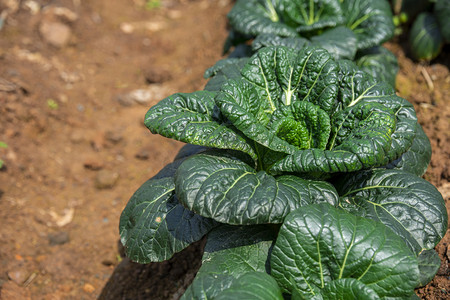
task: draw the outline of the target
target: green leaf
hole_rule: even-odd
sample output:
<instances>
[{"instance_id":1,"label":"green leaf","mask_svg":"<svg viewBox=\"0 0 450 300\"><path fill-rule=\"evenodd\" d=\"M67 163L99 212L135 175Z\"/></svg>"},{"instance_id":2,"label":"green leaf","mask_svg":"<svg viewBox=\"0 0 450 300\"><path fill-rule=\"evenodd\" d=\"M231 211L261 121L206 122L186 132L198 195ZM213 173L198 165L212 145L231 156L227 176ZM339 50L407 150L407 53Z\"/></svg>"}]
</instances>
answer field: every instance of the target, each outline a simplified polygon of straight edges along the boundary
<instances>
[{"instance_id":1,"label":"green leaf","mask_svg":"<svg viewBox=\"0 0 450 300\"><path fill-rule=\"evenodd\" d=\"M429 249L431 250L426 250L422 251L418 257L420 275L419 280L417 287L422 287L430 283L438 271L441 265L441 260L437 252L433 249Z\"/></svg>"},{"instance_id":2,"label":"green leaf","mask_svg":"<svg viewBox=\"0 0 450 300\"><path fill-rule=\"evenodd\" d=\"M207 91L201 91L188 94L175 94L162 100L148 111L145 117L145 125L153 132L169 138L192 144L223 149L230 149L243 151L253 157L257 156L244 137L240 136L230 125L223 123L220 115L215 105L213 98L215 94Z\"/></svg>"},{"instance_id":3,"label":"green leaf","mask_svg":"<svg viewBox=\"0 0 450 300\"><path fill-rule=\"evenodd\" d=\"M394 113L388 108L380 104L374 103L365 103L361 102L354 106L350 106L336 114L332 121L331 129L332 129L328 147L329 151L315 148L297 151L291 155L289 155L272 166L271 170L275 172L294 172L303 173L320 172L324 173L345 172L349 172L371 167L384 165L388 162L388 158L387 154L391 147L392 138L391 137L396 125L396 119Z\"/></svg>"},{"instance_id":4,"label":"green leaf","mask_svg":"<svg viewBox=\"0 0 450 300\"><path fill-rule=\"evenodd\" d=\"M334 27L344 23L344 20L342 10L338 0L320 0L316 1L302 0L283 0L275 7L280 9L284 21L290 26L296 29L299 33L317 32L321 29L329 27Z\"/></svg>"},{"instance_id":5,"label":"green leaf","mask_svg":"<svg viewBox=\"0 0 450 300\"><path fill-rule=\"evenodd\" d=\"M329 53L322 49L305 48L299 52L285 47L269 47L261 50L251 58L247 65L242 69L242 75L246 80L228 82L217 95L215 100L221 111L233 125L249 138L274 151L286 153L291 153L295 151L296 147L277 137L270 125L277 119L275 112L286 110L294 103L298 101L308 101L318 106L326 112L334 110L337 104L335 100L337 79L337 67Z\"/></svg>"},{"instance_id":6,"label":"green leaf","mask_svg":"<svg viewBox=\"0 0 450 300\"><path fill-rule=\"evenodd\" d=\"M241 70L247 62L249 58L242 58L238 59L234 59L230 61L225 60L224 62L219 65L216 65L212 67L205 72L205 77L209 77L212 76L205 86L205 90L215 92L219 91L222 87L228 80L242 78Z\"/></svg>"},{"instance_id":7,"label":"green leaf","mask_svg":"<svg viewBox=\"0 0 450 300\"><path fill-rule=\"evenodd\" d=\"M405 171L377 169L369 171L352 174L339 178L335 185L341 197L341 204L349 203L352 205L345 205L346 209L350 210L355 214L381 222L392 230L403 239L406 244L418 255L424 249L433 249L446 233L448 216L442 196L434 186L423 179Z\"/></svg>"},{"instance_id":8,"label":"green leaf","mask_svg":"<svg viewBox=\"0 0 450 300\"><path fill-rule=\"evenodd\" d=\"M418 16L414 22L410 31L409 39L411 54L415 59L420 60L431 60L439 55L444 42L436 17L431 13L427 12L423 12Z\"/></svg>"},{"instance_id":9,"label":"green leaf","mask_svg":"<svg viewBox=\"0 0 450 300\"><path fill-rule=\"evenodd\" d=\"M186 290L180 300L207 300L214 299L224 291L230 287L235 279L232 275L218 274L197 274L197 275L192 283Z\"/></svg>"},{"instance_id":10,"label":"green leaf","mask_svg":"<svg viewBox=\"0 0 450 300\"><path fill-rule=\"evenodd\" d=\"M348 28L344 26L339 26L334 28L327 30L321 34L316 36L311 37L311 44L325 49L336 59L354 59L358 46L358 42L356 37L354 33Z\"/></svg>"},{"instance_id":11,"label":"green leaf","mask_svg":"<svg viewBox=\"0 0 450 300\"><path fill-rule=\"evenodd\" d=\"M400 237L395 234L383 224L352 215L344 211L335 208L328 204L317 204L303 207L291 213L286 219L280 230L279 234L271 255L271 273L285 293L298 290L305 294L310 294L311 298L321 289L335 280L353 278L359 281L374 291L381 298L394 299L408 296L412 294L416 285L419 272L416 258Z\"/></svg>"},{"instance_id":12,"label":"green leaf","mask_svg":"<svg viewBox=\"0 0 450 300\"><path fill-rule=\"evenodd\" d=\"M274 34L280 36L296 36L297 34L296 30L284 23L280 22L280 17L277 10L274 6L271 0L238 0L227 16L232 29L240 33L244 33L252 36L256 36L260 34Z\"/></svg>"},{"instance_id":13,"label":"green leaf","mask_svg":"<svg viewBox=\"0 0 450 300\"><path fill-rule=\"evenodd\" d=\"M269 275L265 273L259 272L248 272L236 280L234 280L230 287L213 299L218 300L225 300L248 299L271 300L282 300L284 299L280 289L276 281Z\"/></svg>"},{"instance_id":14,"label":"green leaf","mask_svg":"<svg viewBox=\"0 0 450 300\"><path fill-rule=\"evenodd\" d=\"M352 278L344 278L342 279L334 280L329 283L325 285L325 287L322 291L323 300L347 299L360 300L373 300L380 299L376 292L368 286L356 279Z\"/></svg>"},{"instance_id":15,"label":"green leaf","mask_svg":"<svg viewBox=\"0 0 450 300\"><path fill-rule=\"evenodd\" d=\"M386 167L388 169L393 169L402 170L413 174L418 176L422 176L426 171L431 159L431 145L429 140L419 123L416 124L417 129L416 132L417 132L410 149L399 157L399 158L389 163Z\"/></svg>"},{"instance_id":16,"label":"green leaf","mask_svg":"<svg viewBox=\"0 0 450 300\"><path fill-rule=\"evenodd\" d=\"M347 0L341 1L342 9L346 20L346 24L355 34L358 40L358 49L366 49L383 43L390 39L394 34L395 27L393 23L393 18L389 2L385 0Z\"/></svg>"},{"instance_id":17,"label":"green leaf","mask_svg":"<svg viewBox=\"0 0 450 300\"><path fill-rule=\"evenodd\" d=\"M434 6L433 14L434 14L438 22L441 34L446 43L450 43L450 17L449 19L450 12L450 1L448 0L437 0Z\"/></svg>"},{"instance_id":18,"label":"green leaf","mask_svg":"<svg viewBox=\"0 0 450 300\"><path fill-rule=\"evenodd\" d=\"M231 233L236 229L238 233L245 231L240 229L240 226L220 226L208 233L208 239L204 254L202 258L202 265L197 274L195 279L184 295L182 299L214 299L231 286L234 280L239 278L249 272L265 272L267 263L269 250L272 243L271 241L273 234L267 231L267 227L259 226L249 226L251 232L258 234L253 238L247 235L247 238L240 238L238 234L232 235L238 238L237 244L230 239L225 240L221 247L216 246L221 242L220 239L225 233Z\"/></svg>"},{"instance_id":19,"label":"green leaf","mask_svg":"<svg viewBox=\"0 0 450 300\"><path fill-rule=\"evenodd\" d=\"M265 224L261 225L250 225L252 226L245 225L237 226L235 225L221 224L208 233L208 238L205 246L204 251L210 253L232 248L246 246L256 244L265 241L271 241L275 240L278 228L278 226Z\"/></svg>"},{"instance_id":20,"label":"green leaf","mask_svg":"<svg viewBox=\"0 0 450 300\"><path fill-rule=\"evenodd\" d=\"M258 172L242 161L235 158L218 153L200 154L186 160L179 168L175 176L176 193L181 203L189 209L205 217L212 218L220 222L229 224L244 225L272 223L281 223L286 215L291 211L303 205L321 202L336 203L336 196L333 186L327 182L308 180L290 175L274 177L263 171Z\"/></svg>"},{"instance_id":21,"label":"green leaf","mask_svg":"<svg viewBox=\"0 0 450 300\"><path fill-rule=\"evenodd\" d=\"M252 43L252 50L257 51L264 47L277 46L282 46L298 50L300 50L306 46L311 45L308 39L300 37L282 37L272 34L261 34L254 39Z\"/></svg>"},{"instance_id":22,"label":"green leaf","mask_svg":"<svg viewBox=\"0 0 450 300\"><path fill-rule=\"evenodd\" d=\"M359 52L357 58L356 63L360 68L362 70L368 73L373 77L379 82L384 82L388 83L395 88L396 76L399 68L396 56L391 52L387 49L381 46L377 46L372 48L365 50Z\"/></svg>"},{"instance_id":23,"label":"green leaf","mask_svg":"<svg viewBox=\"0 0 450 300\"><path fill-rule=\"evenodd\" d=\"M157 262L167 260L175 253L180 251L195 241L199 240L211 229L218 224L214 221L194 214L181 206L174 195L174 189L173 178L168 177L159 179L151 179L144 183L133 195L122 213L119 226L121 241L125 247L127 256L132 260L139 263Z\"/></svg>"}]
</instances>

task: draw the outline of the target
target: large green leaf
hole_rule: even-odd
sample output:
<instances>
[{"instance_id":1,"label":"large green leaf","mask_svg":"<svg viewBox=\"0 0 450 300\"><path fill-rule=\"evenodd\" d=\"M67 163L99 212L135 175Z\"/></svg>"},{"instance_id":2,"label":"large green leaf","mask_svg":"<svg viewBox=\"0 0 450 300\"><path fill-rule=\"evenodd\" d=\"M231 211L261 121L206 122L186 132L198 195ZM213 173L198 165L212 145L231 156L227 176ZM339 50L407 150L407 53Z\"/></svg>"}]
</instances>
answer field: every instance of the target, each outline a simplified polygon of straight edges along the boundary
<instances>
[{"instance_id":1,"label":"large green leaf","mask_svg":"<svg viewBox=\"0 0 450 300\"><path fill-rule=\"evenodd\" d=\"M244 67L241 73L246 80L232 81L223 86L221 92L217 94L215 100L221 111L233 124L249 138L264 146L277 152L290 153L294 152L297 148L277 136L270 126L275 112L288 109L294 103L298 101L308 101L318 106L327 113L336 107L337 66L328 52L322 49L305 48L298 52L293 49L282 47L267 47L256 53Z\"/></svg>"},{"instance_id":2,"label":"large green leaf","mask_svg":"<svg viewBox=\"0 0 450 300\"><path fill-rule=\"evenodd\" d=\"M413 294L419 273L417 260L415 256L405 244L402 239L381 223L355 216L326 204L317 204L303 207L291 213L286 219L280 230L279 234L271 255L271 274L285 292L297 291L311 298L332 281L347 278L353 278L359 281L372 290L382 299L399 299Z\"/></svg>"},{"instance_id":3,"label":"large green leaf","mask_svg":"<svg viewBox=\"0 0 450 300\"><path fill-rule=\"evenodd\" d=\"M393 23L393 18L389 2L385 0L346 0L341 2L343 12L346 19L346 24L355 34L358 40L358 49L364 49L379 45L388 40L393 36L395 27Z\"/></svg>"},{"instance_id":4,"label":"large green leaf","mask_svg":"<svg viewBox=\"0 0 450 300\"><path fill-rule=\"evenodd\" d=\"M206 71L204 75L205 78L210 78L205 87L205 90L209 91L213 91L217 92L222 88L223 84L227 82L228 80L241 78L241 70L248 60L248 58L241 58L237 59L231 59L233 60L224 59L224 61L219 64L215 65Z\"/></svg>"},{"instance_id":5,"label":"large green leaf","mask_svg":"<svg viewBox=\"0 0 450 300\"><path fill-rule=\"evenodd\" d=\"M419 282L417 287L422 287L430 283L438 271L441 265L441 260L437 252L433 249L429 249L431 250L426 250L422 251L418 257L420 275Z\"/></svg>"},{"instance_id":6,"label":"large green leaf","mask_svg":"<svg viewBox=\"0 0 450 300\"><path fill-rule=\"evenodd\" d=\"M354 33L348 28L344 26L339 26L334 28L327 30L321 34L316 36L311 37L311 44L325 49L336 59L354 59L356 52L358 48L358 41Z\"/></svg>"},{"instance_id":7,"label":"large green leaf","mask_svg":"<svg viewBox=\"0 0 450 300\"><path fill-rule=\"evenodd\" d=\"M377 169L365 172L361 172L341 177L335 185L341 197L341 204L352 213L381 222L398 234L417 255L424 249L432 249L442 239L446 232L448 218L444 200L438 190L431 184L423 179L405 171Z\"/></svg>"},{"instance_id":8,"label":"large green leaf","mask_svg":"<svg viewBox=\"0 0 450 300\"><path fill-rule=\"evenodd\" d=\"M437 0L434 6L434 8L433 12L438 22L441 34L446 43L450 43L450 17L449 19L450 13L450 0Z\"/></svg>"},{"instance_id":9,"label":"large green leaf","mask_svg":"<svg viewBox=\"0 0 450 300\"><path fill-rule=\"evenodd\" d=\"M443 45L443 39L436 16L434 14L427 12L422 12L416 19L413 24L409 35L409 39L411 54L415 59L420 60L431 60L437 56L440 52Z\"/></svg>"},{"instance_id":10,"label":"large green leaf","mask_svg":"<svg viewBox=\"0 0 450 300\"><path fill-rule=\"evenodd\" d=\"M323 300L348 299L357 300L375 300L380 299L376 292L368 286L356 279L352 278L344 278L342 279L334 280L329 283L325 285L324 289L321 291L322 293Z\"/></svg>"},{"instance_id":11,"label":"large green leaf","mask_svg":"<svg viewBox=\"0 0 450 300\"><path fill-rule=\"evenodd\" d=\"M277 283L271 276L266 273L258 272L248 272L236 280L234 280L230 287L213 299L218 300L231 300L244 299L267 300L282 300L284 299L280 289Z\"/></svg>"},{"instance_id":12,"label":"large green leaf","mask_svg":"<svg viewBox=\"0 0 450 300\"><path fill-rule=\"evenodd\" d=\"M174 195L174 188L173 178L169 177L158 179L151 179L144 183L133 195L122 213L119 226L121 241L125 248L127 256L132 260L141 263L157 262L167 260L175 253L180 251L185 248L190 244L201 239L208 231L217 225L215 221L194 214L180 205Z\"/></svg>"},{"instance_id":13,"label":"large green leaf","mask_svg":"<svg viewBox=\"0 0 450 300\"><path fill-rule=\"evenodd\" d=\"M274 172L322 173L349 172L384 165L398 158L410 148L416 134L416 127L417 119L412 104L396 95L394 89L389 84L379 83L368 74L362 71L352 62L344 60L339 60L339 91L337 95L337 104L334 111L329 114L333 116L331 124L332 132L327 150L316 149L298 150L275 163L270 170ZM386 116L373 122L375 114L382 115ZM388 117L388 109L392 111L394 119ZM372 115L371 109L378 107ZM368 120L361 124L360 120ZM346 143L337 143L339 140Z\"/></svg>"},{"instance_id":14,"label":"large green leaf","mask_svg":"<svg viewBox=\"0 0 450 300\"><path fill-rule=\"evenodd\" d=\"M242 225L273 223L281 223L286 215L291 211L303 205L312 203L325 202L336 204L336 195L333 186L327 182L308 180L290 175L274 177L263 171L257 171L242 161L233 157L226 156L221 153L200 154L187 159L179 168L175 176L176 193L180 201L184 206L200 215L211 218L223 223Z\"/></svg>"},{"instance_id":15,"label":"large green leaf","mask_svg":"<svg viewBox=\"0 0 450 300\"><path fill-rule=\"evenodd\" d=\"M306 34L312 32L317 32L322 29L329 27L334 27L344 23L344 20L342 10L338 0L317 0L313 1L307 0L283 0L274 2L279 5L275 6L283 17L284 22L288 24L291 27L295 28L301 34Z\"/></svg>"},{"instance_id":16,"label":"large green leaf","mask_svg":"<svg viewBox=\"0 0 450 300\"><path fill-rule=\"evenodd\" d=\"M268 231L266 226L249 226L250 231L256 234L253 239L250 235L243 239L237 234L232 233L237 229L237 233L245 231L240 229L240 226L220 226L208 233L208 239L204 254L202 258L202 265L197 274L195 279L184 295L182 299L214 299L233 284L233 280L237 279L249 272L266 272L268 256L273 237L273 232ZM221 247L216 246L220 243L220 238L227 234L231 234L237 239L233 241L229 239L224 240Z\"/></svg>"},{"instance_id":17,"label":"large green leaf","mask_svg":"<svg viewBox=\"0 0 450 300\"><path fill-rule=\"evenodd\" d=\"M207 91L200 91L188 94L181 93L170 96L162 100L148 111L145 117L145 124L152 132L174 139L191 144L224 149L232 149L242 151L254 157L256 155L244 137L240 136L231 126L223 122L215 104L213 98L215 94Z\"/></svg>"},{"instance_id":18,"label":"large green leaf","mask_svg":"<svg viewBox=\"0 0 450 300\"><path fill-rule=\"evenodd\" d=\"M275 34L281 36L296 36L297 34L296 30L281 21L280 18L279 13L272 3L272 0L238 0L229 13L227 17L228 17L230 24L235 31L249 35L256 36L260 34Z\"/></svg>"},{"instance_id":19,"label":"large green leaf","mask_svg":"<svg viewBox=\"0 0 450 300\"><path fill-rule=\"evenodd\" d=\"M375 47L365 50L359 52L356 59L356 64L364 71L368 73L378 81L381 82L386 82L395 88L396 76L399 68L396 56L391 52L387 49L381 46L375 46Z\"/></svg>"},{"instance_id":20,"label":"large green leaf","mask_svg":"<svg viewBox=\"0 0 450 300\"><path fill-rule=\"evenodd\" d=\"M409 172L418 176L422 176L426 171L431 159L431 145L429 140L419 123L417 123L416 126L417 127L416 134L410 149L399 157L399 158L389 163L386 167L388 169L394 169L403 170Z\"/></svg>"},{"instance_id":21,"label":"large green leaf","mask_svg":"<svg viewBox=\"0 0 450 300\"><path fill-rule=\"evenodd\" d=\"M264 47L277 46L282 46L295 49L300 50L306 46L310 45L310 41L308 39L300 37L282 37L272 34L261 34L256 37L253 41L251 46L253 51L257 51Z\"/></svg>"}]
</instances>

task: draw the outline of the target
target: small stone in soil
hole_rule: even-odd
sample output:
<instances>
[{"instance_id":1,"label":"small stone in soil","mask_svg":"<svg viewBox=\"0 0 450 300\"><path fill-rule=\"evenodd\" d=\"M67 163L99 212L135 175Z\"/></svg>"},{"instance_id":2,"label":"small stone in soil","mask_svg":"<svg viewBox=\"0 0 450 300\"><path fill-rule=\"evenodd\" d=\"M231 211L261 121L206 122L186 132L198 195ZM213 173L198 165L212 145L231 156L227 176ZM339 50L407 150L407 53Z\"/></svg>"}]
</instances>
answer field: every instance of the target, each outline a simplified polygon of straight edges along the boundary
<instances>
[{"instance_id":1,"label":"small stone in soil","mask_svg":"<svg viewBox=\"0 0 450 300\"><path fill-rule=\"evenodd\" d=\"M87 169L91 170L96 171L103 169L104 165L102 162L95 160L86 160L83 164L83 166Z\"/></svg>"},{"instance_id":2,"label":"small stone in soil","mask_svg":"<svg viewBox=\"0 0 450 300\"><path fill-rule=\"evenodd\" d=\"M95 186L99 189L105 189L112 188L116 183L119 177L119 174L105 169L98 172L96 178L95 182Z\"/></svg>"},{"instance_id":3,"label":"small stone in soil","mask_svg":"<svg viewBox=\"0 0 450 300\"><path fill-rule=\"evenodd\" d=\"M144 71L144 73L145 79L148 84L158 83L162 83L167 81L171 79L171 73L164 69L152 68L150 68Z\"/></svg>"},{"instance_id":4,"label":"small stone in soil","mask_svg":"<svg viewBox=\"0 0 450 300\"><path fill-rule=\"evenodd\" d=\"M48 236L49 244L52 246L58 245L62 245L68 242L69 242L70 238L68 232L62 231L60 232L59 232L48 234Z\"/></svg>"},{"instance_id":5,"label":"small stone in soil","mask_svg":"<svg viewBox=\"0 0 450 300\"><path fill-rule=\"evenodd\" d=\"M88 293L91 293L95 291L95 287L92 285L88 283L87 283L83 286L83 290Z\"/></svg>"},{"instance_id":6,"label":"small stone in soil","mask_svg":"<svg viewBox=\"0 0 450 300\"><path fill-rule=\"evenodd\" d=\"M39 27L39 31L44 40L51 45L56 47L61 48L65 46L69 43L71 35L71 31L70 27L61 22L53 21L42 21Z\"/></svg>"},{"instance_id":7,"label":"small stone in soil","mask_svg":"<svg viewBox=\"0 0 450 300\"><path fill-rule=\"evenodd\" d=\"M140 150L138 153L137 152L135 156L137 159L144 160L148 160L150 155L149 151L145 149Z\"/></svg>"},{"instance_id":8,"label":"small stone in soil","mask_svg":"<svg viewBox=\"0 0 450 300\"><path fill-rule=\"evenodd\" d=\"M19 285L23 284L27 279L29 275L27 271L24 270L19 268L20 269L14 269L7 272L7 275L9 279Z\"/></svg>"},{"instance_id":9,"label":"small stone in soil","mask_svg":"<svg viewBox=\"0 0 450 300\"><path fill-rule=\"evenodd\" d=\"M118 144L119 143L123 140L123 136L119 133L115 131L107 131L105 135L105 138L110 142L114 144Z\"/></svg>"}]
</instances>

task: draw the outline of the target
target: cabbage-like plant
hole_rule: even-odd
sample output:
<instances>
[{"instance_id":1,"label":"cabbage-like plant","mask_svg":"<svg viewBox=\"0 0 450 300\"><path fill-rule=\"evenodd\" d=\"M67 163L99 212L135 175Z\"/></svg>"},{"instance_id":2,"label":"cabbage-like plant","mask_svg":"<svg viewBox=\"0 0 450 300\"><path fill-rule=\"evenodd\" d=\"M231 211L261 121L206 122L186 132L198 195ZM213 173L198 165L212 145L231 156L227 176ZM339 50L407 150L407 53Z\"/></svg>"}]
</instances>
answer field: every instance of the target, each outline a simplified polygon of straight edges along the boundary
<instances>
[{"instance_id":1,"label":"cabbage-like plant","mask_svg":"<svg viewBox=\"0 0 450 300\"><path fill-rule=\"evenodd\" d=\"M307 46L317 46L325 49L337 59L342 58L354 60L360 65L364 65L370 74L381 81L387 81L395 87L395 79L398 69L397 61L394 55L380 45L391 38L394 33L394 27L390 5L386 0L352 0L348 1L330 0L248 0L238 0L228 15L231 28L229 36L225 46L225 51L229 50L232 45L237 46L237 50L242 49L242 43L252 40L251 46L252 52L267 46L285 46L297 49ZM246 55L235 51L232 55Z\"/></svg>"},{"instance_id":2,"label":"cabbage-like plant","mask_svg":"<svg viewBox=\"0 0 450 300\"><path fill-rule=\"evenodd\" d=\"M183 149L173 162L146 183L133 195L121 216L120 225L121 240L130 259L142 263L165 260L206 235L207 240L202 267L183 299L244 299L251 295L266 299L283 299L284 295L292 295L292 299L335 299L336 295L360 299L406 299L412 295L414 288L431 280L440 265L433 248L442 238L447 228L447 215L443 198L435 187L420 177L427 167L430 157L430 144L417 121L413 105L398 96L390 85L378 82L350 61L336 60L325 49L306 47L299 51L285 47L265 47L246 61L239 60L216 68L209 90L174 94L149 109L144 122L152 132L190 144Z\"/></svg>"}]
</instances>

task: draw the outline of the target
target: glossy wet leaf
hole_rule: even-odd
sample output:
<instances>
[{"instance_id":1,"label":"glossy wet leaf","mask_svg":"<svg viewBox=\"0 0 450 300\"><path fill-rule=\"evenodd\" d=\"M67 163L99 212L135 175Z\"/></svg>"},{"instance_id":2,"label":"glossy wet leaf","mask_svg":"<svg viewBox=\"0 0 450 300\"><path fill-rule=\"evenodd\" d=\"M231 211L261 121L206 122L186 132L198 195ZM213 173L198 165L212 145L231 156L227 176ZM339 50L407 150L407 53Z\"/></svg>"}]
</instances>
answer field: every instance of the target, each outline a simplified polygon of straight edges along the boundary
<instances>
[{"instance_id":1,"label":"glossy wet leaf","mask_svg":"<svg viewBox=\"0 0 450 300\"><path fill-rule=\"evenodd\" d=\"M408 151L403 154L395 160L389 163L386 167L388 169L396 169L405 171L414 174L418 176L422 176L426 171L431 159L431 145L429 140L419 123L417 123L416 135L411 146Z\"/></svg>"},{"instance_id":2,"label":"glossy wet leaf","mask_svg":"<svg viewBox=\"0 0 450 300\"><path fill-rule=\"evenodd\" d=\"M239 135L240 134L229 125L223 122L214 102L214 93L203 91L200 91L188 94L175 94L162 100L148 111L145 117L145 125L153 132L169 138L192 144L218 148L240 150L252 156L255 156L253 149L249 146L245 138Z\"/></svg>"},{"instance_id":3,"label":"glossy wet leaf","mask_svg":"<svg viewBox=\"0 0 450 300\"><path fill-rule=\"evenodd\" d=\"M319 47L326 49L335 59L348 59L353 60L356 54L358 47L358 41L356 35L348 28L344 26L339 26L334 28L326 30L322 34L311 37L311 45Z\"/></svg>"},{"instance_id":4,"label":"glossy wet leaf","mask_svg":"<svg viewBox=\"0 0 450 300\"><path fill-rule=\"evenodd\" d=\"M396 56L391 52L387 49L381 46L375 46L375 47L365 50L359 52L356 60L356 64L364 71L368 73L378 81L381 82L386 82L395 88L396 76L399 68Z\"/></svg>"},{"instance_id":5,"label":"glossy wet leaf","mask_svg":"<svg viewBox=\"0 0 450 300\"><path fill-rule=\"evenodd\" d=\"M420 275L419 280L417 287L422 287L430 283L438 271L441 265L441 260L437 252L433 249L425 250L420 253L418 257Z\"/></svg>"},{"instance_id":6,"label":"glossy wet leaf","mask_svg":"<svg viewBox=\"0 0 450 300\"><path fill-rule=\"evenodd\" d=\"M141 263L157 262L167 260L174 254L185 248L190 244L201 239L208 231L218 224L212 220L202 217L191 212L180 205L173 193L175 188L171 176L159 179L151 179L144 183L133 195L122 213L119 226L121 241L125 248L127 256L133 261Z\"/></svg>"},{"instance_id":7,"label":"glossy wet leaf","mask_svg":"<svg viewBox=\"0 0 450 300\"><path fill-rule=\"evenodd\" d=\"M346 0L341 2L342 8L346 21L346 26L352 30L358 39L358 49L366 49L374 46L379 45L393 37L394 31L394 25L392 19L393 18L389 2L385 0Z\"/></svg>"},{"instance_id":8,"label":"glossy wet leaf","mask_svg":"<svg viewBox=\"0 0 450 300\"><path fill-rule=\"evenodd\" d=\"M436 16L434 14L427 12L423 12L417 17L412 26L409 35L409 41L411 54L415 59L420 60L431 60L437 56L440 52L442 48L443 44L443 39Z\"/></svg>"},{"instance_id":9,"label":"glossy wet leaf","mask_svg":"<svg viewBox=\"0 0 450 300\"><path fill-rule=\"evenodd\" d=\"M200 154L186 160L178 169L175 177L176 193L180 201L184 206L202 216L214 219L219 222L231 224L252 224L281 223L286 215L291 211L303 205L321 202L336 204L336 195L332 185L323 181L306 180L296 176L288 175L274 177L263 171L257 171L252 167L238 159L224 155L220 153L214 154Z\"/></svg>"},{"instance_id":10,"label":"glossy wet leaf","mask_svg":"<svg viewBox=\"0 0 450 300\"><path fill-rule=\"evenodd\" d=\"M355 216L326 204L318 204L303 207L291 213L286 219L280 230L279 234L271 255L271 273L285 292L291 292L295 290L304 295L309 294L311 298L333 281L348 278L353 278L359 281L372 290L381 298L400 298L412 295L417 282L419 272L416 258L400 237L381 223ZM341 288L329 288L336 291Z\"/></svg>"},{"instance_id":11,"label":"glossy wet leaf","mask_svg":"<svg viewBox=\"0 0 450 300\"><path fill-rule=\"evenodd\" d=\"M341 202L345 208L355 214L383 223L403 239L405 243L418 255L424 249L433 249L446 233L448 218L444 200L438 190L431 184L425 180L405 171L377 169L377 170L368 171L342 177L335 185L341 197Z\"/></svg>"}]
</instances>

